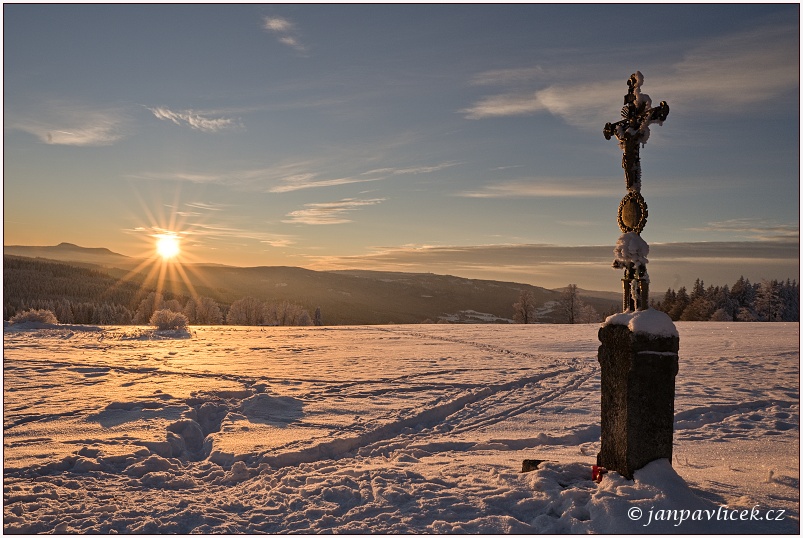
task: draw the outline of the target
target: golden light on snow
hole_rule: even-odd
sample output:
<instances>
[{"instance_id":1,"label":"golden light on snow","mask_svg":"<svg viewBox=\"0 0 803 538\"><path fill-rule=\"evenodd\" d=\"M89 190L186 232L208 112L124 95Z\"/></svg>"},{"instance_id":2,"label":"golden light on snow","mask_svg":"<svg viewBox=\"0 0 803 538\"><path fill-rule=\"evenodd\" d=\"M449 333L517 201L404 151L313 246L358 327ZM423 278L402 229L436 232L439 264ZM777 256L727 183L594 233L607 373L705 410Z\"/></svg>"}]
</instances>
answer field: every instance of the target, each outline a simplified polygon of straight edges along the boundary
<instances>
[{"instance_id":1,"label":"golden light on snow","mask_svg":"<svg viewBox=\"0 0 803 538\"><path fill-rule=\"evenodd\" d=\"M169 233L167 234L161 234L156 236L156 249L159 256L164 260L169 260L177 256L180 252L180 240L178 236L174 234Z\"/></svg>"}]
</instances>

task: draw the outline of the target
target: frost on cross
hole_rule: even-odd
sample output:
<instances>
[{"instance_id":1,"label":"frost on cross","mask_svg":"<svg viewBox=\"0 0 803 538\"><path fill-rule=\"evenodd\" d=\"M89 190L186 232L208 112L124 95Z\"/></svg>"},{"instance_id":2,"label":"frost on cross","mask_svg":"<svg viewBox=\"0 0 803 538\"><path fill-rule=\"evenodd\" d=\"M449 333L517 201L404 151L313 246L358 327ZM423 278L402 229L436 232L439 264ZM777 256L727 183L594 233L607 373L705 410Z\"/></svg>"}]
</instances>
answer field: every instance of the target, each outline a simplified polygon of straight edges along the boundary
<instances>
[{"instance_id":1,"label":"frost on cross","mask_svg":"<svg viewBox=\"0 0 803 538\"><path fill-rule=\"evenodd\" d=\"M660 125L667 118L669 111L668 104L663 100L658 107L652 108L652 102L649 95L641 92L641 88L644 78L640 71L635 71L627 81L629 90L624 99L624 105L621 111L623 119L613 124L607 123L603 131L607 140L615 135L623 152L622 166L625 172L627 190L634 192L641 192L641 172L639 152L639 148L645 146L650 134L649 125L656 122Z\"/></svg>"},{"instance_id":2,"label":"frost on cross","mask_svg":"<svg viewBox=\"0 0 803 538\"><path fill-rule=\"evenodd\" d=\"M648 262L649 246L636 232L629 232L621 235L614 250L615 258L611 267L618 269L625 269L633 277L638 277L638 280L633 279L630 283L630 293L633 304L639 304L639 300L640 287L637 280L649 284L649 277L647 273L646 266Z\"/></svg>"},{"instance_id":3,"label":"frost on cross","mask_svg":"<svg viewBox=\"0 0 803 538\"><path fill-rule=\"evenodd\" d=\"M667 118L669 110L668 104L663 100L658 107L653 107L651 98L640 90L645 79L640 71L635 71L627 81L628 89L621 112L622 120L614 123L606 123L603 133L607 140L615 136L623 152L622 167L625 173L626 185L628 192L620 204L618 216L619 227L623 233L614 249L615 259L613 263L614 268L624 269L623 286L623 311L647 310L649 302L649 278L646 268L649 246L639 235L646 224L647 214L647 206L641 194L641 171L639 149L645 145L650 135L649 126L653 123L661 124Z\"/></svg>"}]
</instances>

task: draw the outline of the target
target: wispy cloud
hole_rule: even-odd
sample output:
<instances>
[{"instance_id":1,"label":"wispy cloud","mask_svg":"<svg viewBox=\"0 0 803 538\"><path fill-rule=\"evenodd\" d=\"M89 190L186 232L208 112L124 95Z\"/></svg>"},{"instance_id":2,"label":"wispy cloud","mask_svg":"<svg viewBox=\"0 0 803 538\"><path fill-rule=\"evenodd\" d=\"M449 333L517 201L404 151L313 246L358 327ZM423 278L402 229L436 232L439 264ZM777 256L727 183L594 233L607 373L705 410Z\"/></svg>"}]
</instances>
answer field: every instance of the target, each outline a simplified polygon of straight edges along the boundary
<instances>
[{"instance_id":1,"label":"wispy cloud","mask_svg":"<svg viewBox=\"0 0 803 538\"><path fill-rule=\"evenodd\" d=\"M197 172L184 170L173 172L144 172L131 176L138 179L184 181L201 184L217 184L251 190L275 193L286 193L310 189L332 187L351 184L381 181L394 176L431 173L460 164L455 162L450 162L416 167L398 168L384 168L358 173L354 176L336 177L325 177L316 170L333 167L332 163L324 158L316 160L292 162L263 168L239 169L217 172Z\"/></svg>"},{"instance_id":2,"label":"wispy cloud","mask_svg":"<svg viewBox=\"0 0 803 538\"><path fill-rule=\"evenodd\" d=\"M198 222L185 219L182 223L170 230L157 226L142 226L131 229L124 229L124 233L131 233L139 235L145 234L151 236L155 234L174 233L201 244L205 244L209 241L221 241L227 243L235 241L251 240L274 247L286 247L295 244L295 237L290 235L267 232L245 226L238 226L226 222L227 219L216 222ZM175 214L185 217L195 217L200 214L194 213L187 215L182 215L178 212Z\"/></svg>"},{"instance_id":3,"label":"wispy cloud","mask_svg":"<svg viewBox=\"0 0 803 538\"><path fill-rule=\"evenodd\" d=\"M783 224L772 220L760 218L741 218L707 223L707 226L690 229L690 231L697 231L716 232L756 241L799 241L800 233L798 224Z\"/></svg>"},{"instance_id":4,"label":"wispy cloud","mask_svg":"<svg viewBox=\"0 0 803 538\"><path fill-rule=\"evenodd\" d=\"M46 144L78 146L105 146L113 144L124 137L128 121L127 116L122 109L110 107L96 107L59 101L51 101L38 104L37 109L24 112L6 110L6 124L8 128L26 132L33 135Z\"/></svg>"},{"instance_id":5,"label":"wispy cloud","mask_svg":"<svg viewBox=\"0 0 803 538\"><path fill-rule=\"evenodd\" d=\"M223 210L226 206L224 204L201 202L188 202L184 204L189 207L210 211L219 211Z\"/></svg>"},{"instance_id":6,"label":"wispy cloud","mask_svg":"<svg viewBox=\"0 0 803 538\"><path fill-rule=\"evenodd\" d=\"M327 187L357 183L377 181L384 179L383 177L364 179L346 177L342 178L315 180L317 174L307 173L289 177L283 179L283 184L269 188L269 192L278 193L284 193L313 188Z\"/></svg>"},{"instance_id":7,"label":"wispy cloud","mask_svg":"<svg viewBox=\"0 0 803 538\"><path fill-rule=\"evenodd\" d=\"M362 173L362 175L378 174L391 175L414 175L430 173L458 165L458 162L448 162L435 165L403 168L383 168L371 170Z\"/></svg>"},{"instance_id":8,"label":"wispy cloud","mask_svg":"<svg viewBox=\"0 0 803 538\"><path fill-rule=\"evenodd\" d=\"M474 85L507 85L525 82L529 82L544 75L546 71L541 66L516 68L492 70L480 73L474 76L470 82Z\"/></svg>"},{"instance_id":9,"label":"wispy cloud","mask_svg":"<svg viewBox=\"0 0 803 538\"><path fill-rule=\"evenodd\" d=\"M300 40L299 34L294 23L287 19L282 17L268 17L263 18L263 29L275 35L279 42L294 49L299 52L303 53L307 52L307 48Z\"/></svg>"},{"instance_id":10,"label":"wispy cloud","mask_svg":"<svg viewBox=\"0 0 803 538\"><path fill-rule=\"evenodd\" d=\"M650 88L660 89L660 95L655 95L656 100L666 100L675 108L687 114L739 112L761 104L779 106L778 96L795 94L799 88L798 27L792 23L763 26L752 30L714 38L709 41L689 48L681 60L660 73L645 73L645 90L649 93ZM626 73L615 80L559 82L561 74L556 73L557 81L548 86L537 89L530 80L541 74L539 67L483 72L474 77L473 84L494 84L508 86L508 91L481 98L460 111L468 120L510 116L521 116L547 112L564 119L567 123L581 127L598 128L600 122L611 121L611 103L619 102L624 91Z\"/></svg>"},{"instance_id":11,"label":"wispy cloud","mask_svg":"<svg viewBox=\"0 0 803 538\"><path fill-rule=\"evenodd\" d=\"M270 192L277 183L300 184L305 180L309 180L317 174L306 172L311 164L307 162L294 162L286 164L278 164L272 167L241 169L234 169L217 172L205 172L201 173L187 170L159 172L143 172L131 175L134 179L180 181L201 184L215 184L255 191Z\"/></svg>"},{"instance_id":12,"label":"wispy cloud","mask_svg":"<svg viewBox=\"0 0 803 538\"><path fill-rule=\"evenodd\" d=\"M342 224L352 222L351 220L345 217L346 214L359 209L363 207L375 205L384 202L385 198L367 199L360 200L350 198L334 202L316 203L309 203L304 205L304 209L293 211L287 214L288 219L281 221L285 223L316 225L323 225Z\"/></svg>"},{"instance_id":13,"label":"wispy cloud","mask_svg":"<svg viewBox=\"0 0 803 538\"><path fill-rule=\"evenodd\" d=\"M456 196L471 198L516 198L531 197L536 198L573 197L596 198L612 196L610 186L601 181L594 184L588 179L569 179L534 178L508 181L487 185L475 190L459 192Z\"/></svg>"},{"instance_id":14,"label":"wispy cloud","mask_svg":"<svg viewBox=\"0 0 803 538\"><path fill-rule=\"evenodd\" d=\"M376 247L369 254L346 256L309 256L308 267L321 270L343 270L350 269L425 272L498 280L500 274L506 274L511 281L528 283L554 289L573 282L586 289L607 290L620 290L619 273L610 269L614 246L562 246L542 244L514 244L509 245L441 246L416 246ZM690 286L695 278L701 278L708 284L733 284L741 274L755 282L765 278L795 278L799 271L798 259L799 245L782 241L770 242L728 242L668 243L651 245L650 276L657 289L669 287Z\"/></svg>"},{"instance_id":15,"label":"wispy cloud","mask_svg":"<svg viewBox=\"0 0 803 538\"><path fill-rule=\"evenodd\" d=\"M242 126L239 121L232 118L219 118L209 117L209 115L191 110L173 111L165 107L145 107L153 113L156 118L168 121L180 126L187 126L194 130L211 133L238 128Z\"/></svg>"}]
</instances>

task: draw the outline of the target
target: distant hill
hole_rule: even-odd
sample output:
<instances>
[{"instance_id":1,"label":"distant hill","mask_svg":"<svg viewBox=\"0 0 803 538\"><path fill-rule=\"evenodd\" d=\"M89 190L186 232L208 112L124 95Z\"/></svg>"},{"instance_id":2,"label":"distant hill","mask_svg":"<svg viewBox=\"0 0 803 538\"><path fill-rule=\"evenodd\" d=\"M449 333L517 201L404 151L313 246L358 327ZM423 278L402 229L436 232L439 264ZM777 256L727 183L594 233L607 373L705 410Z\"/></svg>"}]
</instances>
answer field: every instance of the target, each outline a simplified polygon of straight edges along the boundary
<instances>
[{"instance_id":1,"label":"distant hill","mask_svg":"<svg viewBox=\"0 0 803 538\"><path fill-rule=\"evenodd\" d=\"M83 247L70 243L63 242L55 246L30 246L12 245L3 247L3 254L34 258L40 258L61 261L87 263L101 266L126 268L136 264L136 259L112 251L106 248L91 248Z\"/></svg>"},{"instance_id":2,"label":"distant hill","mask_svg":"<svg viewBox=\"0 0 803 538\"><path fill-rule=\"evenodd\" d=\"M184 264L188 283L174 275L162 288L179 296L190 296L193 292L213 298L226 309L233 301L249 295L270 302L290 301L301 305L311 313L320 306L324 324L347 325L436 322L442 319L469 322L507 322L513 318L513 304L517 301L522 290L529 290L535 298L538 309L538 320L544 322L562 321L555 307L562 290L551 290L526 284L472 279L436 274L371 271L316 271L295 267L237 267L206 264ZM52 260L92 270L149 290L155 289L155 283L146 279L152 267L142 266L137 274L132 271L143 261L115 253L107 249L85 248L66 243L51 247L6 246L3 254ZM581 295L584 301L594 306L601 315L618 305L618 300ZM51 278L46 274L29 273L24 274L26 279Z\"/></svg>"}]
</instances>

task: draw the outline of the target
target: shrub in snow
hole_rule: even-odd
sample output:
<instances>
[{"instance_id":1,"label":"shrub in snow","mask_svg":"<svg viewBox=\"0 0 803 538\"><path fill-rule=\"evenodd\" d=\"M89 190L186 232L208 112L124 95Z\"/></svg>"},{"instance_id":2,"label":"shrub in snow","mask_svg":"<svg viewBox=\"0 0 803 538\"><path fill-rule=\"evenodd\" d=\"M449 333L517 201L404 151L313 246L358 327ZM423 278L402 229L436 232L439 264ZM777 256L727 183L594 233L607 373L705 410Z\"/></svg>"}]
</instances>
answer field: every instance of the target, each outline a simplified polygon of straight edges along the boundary
<instances>
[{"instance_id":1,"label":"shrub in snow","mask_svg":"<svg viewBox=\"0 0 803 538\"><path fill-rule=\"evenodd\" d=\"M177 312L167 309L164 309L154 312L150 319L150 324L155 326L159 330L173 330L186 329L188 324L187 318L183 313Z\"/></svg>"},{"instance_id":2,"label":"shrub in snow","mask_svg":"<svg viewBox=\"0 0 803 538\"><path fill-rule=\"evenodd\" d=\"M32 309L31 309L16 313L10 320L10 324L14 324L30 322L35 322L51 324L57 324L58 321L55 315L52 311L43 309L40 310Z\"/></svg>"}]
</instances>

